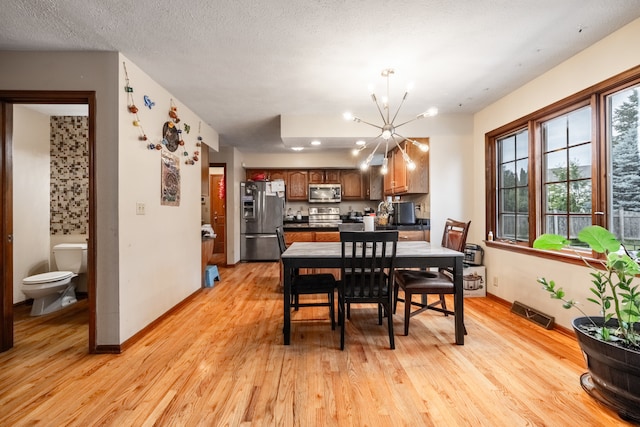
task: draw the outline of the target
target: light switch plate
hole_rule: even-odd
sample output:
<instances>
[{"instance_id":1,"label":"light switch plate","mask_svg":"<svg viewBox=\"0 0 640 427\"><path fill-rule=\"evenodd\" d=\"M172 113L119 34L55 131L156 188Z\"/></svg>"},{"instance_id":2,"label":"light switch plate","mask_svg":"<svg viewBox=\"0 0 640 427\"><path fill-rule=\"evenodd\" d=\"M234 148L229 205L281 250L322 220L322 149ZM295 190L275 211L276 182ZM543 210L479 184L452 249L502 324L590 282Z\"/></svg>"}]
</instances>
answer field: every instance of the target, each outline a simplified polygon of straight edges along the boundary
<instances>
[{"instance_id":1,"label":"light switch plate","mask_svg":"<svg viewBox=\"0 0 640 427\"><path fill-rule=\"evenodd\" d=\"M145 204L141 202L137 202L136 205L136 214L139 215L145 215Z\"/></svg>"}]
</instances>

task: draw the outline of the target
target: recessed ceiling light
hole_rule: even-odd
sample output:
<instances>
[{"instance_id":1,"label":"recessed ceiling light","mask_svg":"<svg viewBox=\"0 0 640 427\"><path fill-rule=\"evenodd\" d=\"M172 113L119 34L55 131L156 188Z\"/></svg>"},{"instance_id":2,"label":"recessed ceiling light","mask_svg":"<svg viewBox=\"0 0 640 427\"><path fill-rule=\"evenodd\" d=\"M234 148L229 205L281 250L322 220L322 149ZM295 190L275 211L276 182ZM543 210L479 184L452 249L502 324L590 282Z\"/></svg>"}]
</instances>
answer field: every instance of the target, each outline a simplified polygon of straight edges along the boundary
<instances>
[{"instance_id":1,"label":"recessed ceiling light","mask_svg":"<svg viewBox=\"0 0 640 427\"><path fill-rule=\"evenodd\" d=\"M300 147L299 146L295 147L291 147L292 150L297 151L301 151L305 148L304 147Z\"/></svg>"},{"instance_id":2,"label":"recessed ceiling light","mask_svg":"<svg viewBox=\"0 0 640 427\"><path fill-rule=\"evenodd\" d=\"M365 145L367 143L363 140L358 140L357 142L356 140L356 145L361 146Z\"/></svg>"},{"instance_id":3,"label":"recessed ceiling light","mask_svg":"<svg viewBox=\"0 0 640 427\"><path fill-rule=\"evenodd\" d=\"M321 145L321 141L317 140L313 140L312 142L311 140L311 145L312 145L316 146Z\"/></svg>"}]
</instances>

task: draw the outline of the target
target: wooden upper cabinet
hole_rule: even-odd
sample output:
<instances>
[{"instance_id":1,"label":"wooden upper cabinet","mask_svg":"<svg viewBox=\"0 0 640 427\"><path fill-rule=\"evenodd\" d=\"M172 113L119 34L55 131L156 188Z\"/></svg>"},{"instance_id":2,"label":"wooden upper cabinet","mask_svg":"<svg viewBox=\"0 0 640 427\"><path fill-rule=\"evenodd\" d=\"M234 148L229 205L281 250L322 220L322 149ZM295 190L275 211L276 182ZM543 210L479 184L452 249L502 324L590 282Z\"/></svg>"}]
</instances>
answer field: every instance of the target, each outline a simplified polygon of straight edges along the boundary
<instances>
[{"instance_id":1,"label":"wooden upper cabinet","mask_svg":"<svg viewBox=\"0 0 640 427\"><path fill-rule=\"evenodd\" d=\"M341 181L341 171L337 170L326 170L325 173L325 182L328 183L340 183Z\"/></svg>"},{"instance_id":2,"label":"wooden upper cabinet","mask_svg":"<svg viewBox=\"0 0 640 427\"><path fill-rule=\"evenodd\" d=\"M326 183L340 183L340 170L309 170L309 184Z\"/></svg>"},{"instance_id":3,"label":"wooden upper cabinet","mask_svg":"<svg viewBox=\"0 0 640 427\"><path fill-rule=\"evenodd\" d=\"M428 193L429 184L428 180L429 174L429 157L428 152L422 152L419 148L412 144L405 141L401 144L411 160L415 163L416 167L413 171L408 170L401 151L397 147L389 153L389 169L387 174L384 178L384 195L403 194L424 194ZM429 138L411 138L428 146Z\"/></svg>"},{"instance_id":4,"label":"wooden upper cabinet","mask_svg":"<svg viewBox=\"0 0 640 427\"><path fill-rule=\"evenodd\" d=\"M287 185L286 190L287 200L308 201L308 172L305 170L293 170L287 172Z\"/></svg>"},{"instance_id":5,"label":"wooden upper cabinet","mask_svg":"<svg viewBox=\"0 0 640 427\"><path fill-rule=\"evenodd\" d=\"M246 169L246 179L251 181L255 175L263 174L266 180L270 180L271 181L281 179L286 181L287 177L287 172L283 170L269 169Z\"/></svg>"},{"instance_id":6,"label":"wooden upper cabinet","mask_svg":"<svg viewBox=\"0 0 640 427\"><path fill-rule=\"evenodd\" d=\"M287 172L283 170L271 170L269 171L268 172L269 178L271 181L278 180L282 180L287 181Z\"/></svg>"},{"instance_id":7,"label":"wooden upper cabinet","mask_svg":"<svg viewBox=\"0 0 640 427\"><path fill-rule=\"evenodd\" d=\"M322 170L310 170L309 173L308 178L308 182L311 184L320 183L324 183L324 171Z\"/></svg>"},{"instance_id":8,"label":"wooden upper cabinet","mask_svg":"<svg viewBox=\"0 0 640 427\"><path fill-rule=\"evenodd\" d=\"M364 188L363 175L360 170L354 169L356 170L342 170L341 173L342 200L361 200L365 199L365 192Z\"/></svg>"}]
</instances>

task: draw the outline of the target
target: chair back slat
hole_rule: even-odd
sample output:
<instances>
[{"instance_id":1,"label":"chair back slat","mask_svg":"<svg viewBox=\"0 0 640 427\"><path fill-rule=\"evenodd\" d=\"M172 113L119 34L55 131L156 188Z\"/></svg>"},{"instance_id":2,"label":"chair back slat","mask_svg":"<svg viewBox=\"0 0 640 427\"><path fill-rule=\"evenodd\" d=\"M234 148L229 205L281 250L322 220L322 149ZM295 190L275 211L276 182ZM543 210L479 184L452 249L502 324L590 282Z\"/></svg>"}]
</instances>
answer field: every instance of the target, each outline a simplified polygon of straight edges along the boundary
<instances>
[{"instance_id":1,"label":"chair back slat","mask_svg":"<svg viewBox=\"0 0 640 427\"><path fill-rule=\"evenodd\" d=\"M442 246L461 252L463 252L465 248L468 233L471 221L465 222L458 221L448 218L446 222L442 240Z\"/></svg>"},{"instance_id":2,"label":"chair back slat","mask_svg":"<svg viewBox=\"0 0 640 427\"><path fill-rule=\"evenodd\" d=\"M389 295L388 277L395 267L395 256L397 245L398 231L385 231L381 232L369 231L360 231L356 232L340 232L342 247L342 262L343 294L348 301L358 299L364 302L374 302Z\"/></svg>"}]
</instances>

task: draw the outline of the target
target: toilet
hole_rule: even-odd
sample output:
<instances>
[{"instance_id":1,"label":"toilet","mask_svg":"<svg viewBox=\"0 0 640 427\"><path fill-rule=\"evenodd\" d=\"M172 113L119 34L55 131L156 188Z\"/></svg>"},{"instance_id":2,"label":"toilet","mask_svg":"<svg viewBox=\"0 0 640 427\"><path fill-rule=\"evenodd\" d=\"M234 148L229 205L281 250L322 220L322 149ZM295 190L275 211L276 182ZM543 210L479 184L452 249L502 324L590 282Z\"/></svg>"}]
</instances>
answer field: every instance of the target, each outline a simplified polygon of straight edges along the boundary
<instances>
[{"instance_id":1,"label":"toilet","mask_svg":"<svg viewBox=\"0 0 640 427\"><path fill-rule=\"evenodd\" d=\"M58 270L35 275L23 279L22 290L27 297L34 300L30 316L37 316L51 313L77 302L75 291L75 278L80 274L86 272L87 258L87 243L64 243L54 246L53 254Z\"/></svg>"}]
</instances>

